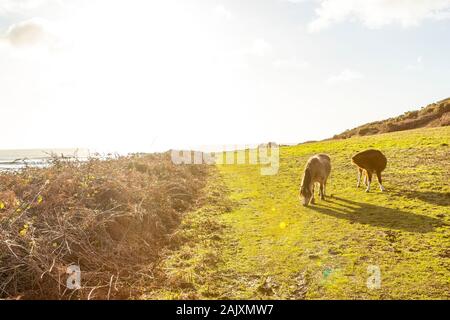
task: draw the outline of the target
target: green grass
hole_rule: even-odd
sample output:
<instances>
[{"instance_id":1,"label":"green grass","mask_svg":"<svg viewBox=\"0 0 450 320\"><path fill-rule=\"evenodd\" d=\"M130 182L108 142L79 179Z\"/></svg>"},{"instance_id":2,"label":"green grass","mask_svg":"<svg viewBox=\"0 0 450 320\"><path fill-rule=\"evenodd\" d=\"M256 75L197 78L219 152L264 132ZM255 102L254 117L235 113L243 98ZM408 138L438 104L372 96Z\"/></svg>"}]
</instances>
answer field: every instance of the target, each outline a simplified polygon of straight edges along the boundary
<instances>
[{"instance_id":1,"label":"green grass","mask_svg":"<svg viewBox=\"0 0 450 320\"><path fill-rule=\"evenodd\" d=\"M170 274L167 284L147 295L148 298L313 299L450 299L450 140L450 127L400 132L341 140L327 141L280 148L280 168L277 175L262 176L258 165L221 165L209 183L207 205L186 217L181 231L187 240L184 245L168 255L163 267ZM316 205L305 208L299 203L298 190L306 161L311 155L323 152L329 154L332 160L332 172L327 191L329 198L325 201L316 200ZM381 194L375 181L369 194L362 188L356 188L357 169L349 163L351 155L368 148L381 149L389 159L383 178L387 192ZM378 266L381 271L381 289L368 289L366 283L369 276L367 268L372 265Z\"/></svg>"}]
</instances>

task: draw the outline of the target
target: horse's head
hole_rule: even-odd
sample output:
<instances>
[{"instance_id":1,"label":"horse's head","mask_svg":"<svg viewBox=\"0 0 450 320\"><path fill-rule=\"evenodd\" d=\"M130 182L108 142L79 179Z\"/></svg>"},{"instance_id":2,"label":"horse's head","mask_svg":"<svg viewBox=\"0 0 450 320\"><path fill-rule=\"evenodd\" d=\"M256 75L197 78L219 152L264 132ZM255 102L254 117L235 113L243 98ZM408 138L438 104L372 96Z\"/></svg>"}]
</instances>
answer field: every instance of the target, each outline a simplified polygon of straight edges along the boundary
<instances>
[{"instance_id":1,"label":"horse's head","mask_svg":"<svg viewBox=\"0 0 450 320\"><path fill-rule=\"evenodd\" d=\"M313 196L312 186L313 186L312 180L311 177L311 172L309 166L307 166L305 170L303 178L300 189L300 197L303 205L305 206L309 205L310 202Z\"/></svg>"},{"instance_id":2,"label":"horse's head","mask_svg":"<svg viewBox=\"0 0 450 320\"><path fill-rule=\"evenodd\" d=\"M310 185L305 185L303 183L300 189L300 196L303 206L308 206L310 202L313 195Z\"/></svg>"}]
</instances>

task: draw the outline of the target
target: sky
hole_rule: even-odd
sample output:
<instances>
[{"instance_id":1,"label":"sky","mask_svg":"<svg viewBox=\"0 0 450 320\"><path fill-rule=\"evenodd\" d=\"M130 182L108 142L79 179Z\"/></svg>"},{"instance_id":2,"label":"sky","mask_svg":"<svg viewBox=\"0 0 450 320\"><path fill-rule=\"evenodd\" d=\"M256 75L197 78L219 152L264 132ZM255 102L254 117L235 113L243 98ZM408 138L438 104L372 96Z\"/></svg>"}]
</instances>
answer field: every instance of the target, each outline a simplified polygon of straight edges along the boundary
<instances>
[{"instance_id":1,"label":"sky","mask_svg":"<svg viewBox=\"0 0 450 320\"><path fill-rule=\"evenodd\" d=\"M210 148L266 142L291 143L323 139L365 123L398 115L450 96L450 0L159 0L0 0L0 149L61 148L88 148L92 150L126 152L162 151L174 148Z\"/></svg>"}]
</instances>

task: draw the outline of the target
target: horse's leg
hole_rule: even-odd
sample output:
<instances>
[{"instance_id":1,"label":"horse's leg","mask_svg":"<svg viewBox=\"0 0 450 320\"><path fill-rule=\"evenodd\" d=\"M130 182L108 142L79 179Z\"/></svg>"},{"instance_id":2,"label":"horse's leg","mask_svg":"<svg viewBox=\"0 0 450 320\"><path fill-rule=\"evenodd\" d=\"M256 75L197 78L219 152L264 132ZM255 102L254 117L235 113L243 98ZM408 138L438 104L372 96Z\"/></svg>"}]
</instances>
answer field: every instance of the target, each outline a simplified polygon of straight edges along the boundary
<instances>
[{"instance_id":1,"label":"horse's leg","mask_svg":"<svg viewBox=\"0 0 450 320\"><path fill-rule=\"evenodd\" d=\"M313 183L312 186L312 191L311 189L312 195L312 197L310 201L311 204L315 204L315 197L314 199L315 191L315 183Z\"/></svg>"},{"instance_id":2,"label":"horse's leg","mask_svg":"<svg viewBox=\"0 0 450 320\"><path fill-rule=\"evenodd\" d=\"M366 192L369 192L370 190L371 183L372 179L373 172L371 171L366 171L367 173L367 180L368 180Z\"/></svg>"},{"instance_id":3,"label":"horse's leg","mask_svg":"<svg viewBox=\"0 0 450 320\"><path fill-rule=\"evenodd\" d=\"M325 199L324 192L324 182L320 182L320 189L319 196L320 194L320 199L323 200Z\"/></svg>"},{"instance_id":4,"label":"horse's leg","mask_svg":"<svg viewBox=\"0 0 450 320\"><path fill-rule=\"evenodd\" d=\"M376 174L377 174L377 178L379 185L380 189L382 192L386 190L385 189L382 184L381 172L379 171L377 171Z\"/></svg>"},{"instance_id":5,"label":"horse's leg","mask_svg":"<svg viewBox=\"0 0 450 320\"><path fill-rule=\"evenodd\" d=\"M357 185L358 189L360 187L361 177L363 173L363 170L360 168L358 168L358 174Z\"/></svg>"}]
</instances>

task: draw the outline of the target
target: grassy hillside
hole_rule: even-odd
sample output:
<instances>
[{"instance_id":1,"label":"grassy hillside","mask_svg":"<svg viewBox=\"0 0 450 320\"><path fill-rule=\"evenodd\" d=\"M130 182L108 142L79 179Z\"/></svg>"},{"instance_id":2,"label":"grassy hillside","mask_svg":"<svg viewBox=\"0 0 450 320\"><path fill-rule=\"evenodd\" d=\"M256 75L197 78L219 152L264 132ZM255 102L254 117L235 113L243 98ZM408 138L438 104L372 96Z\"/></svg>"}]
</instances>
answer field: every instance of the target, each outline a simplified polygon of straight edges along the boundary
<instances>
[{"instance_id":1,"label":"grassy hillside","mask_svg":"<svg viewBox=\"0 0 450 320\"><path fill-rule=\"evenodd\" d=\"M450 98L444 100L431 104L419 110L407 112L400 116L380 121L369 123L344 132L333 137L335 139L345 139L354 136L363 136L414 129L426 127L433 127L450 126Z\"/></svg>"},{"instance_id":2,"label":"grassy hillside","mask_svg":"<svg viewBox=\"0 0 450 320\"><path fill-rule=\"evenodd\" d=\"M326 141L282 148L279 174L272 176L261 176L259 166L243 165L221 165L207 187L208 205L187 216L183 222L180 234L185 244L174 252L169 250L161 269L165 271L166 281L158 287L150 288L144 298L228 298L335 299L439 299L450 299L450 140L450 127L423 129L339 140ZM298 199L298 188L306 161L312 154L326 152L331 156L333 169L328 189L329 199L307 208L301 206ZM350 155L367 148L377 148L382 150L388 158L388 166L384 174L386 193L381 193L374 184L371 193L365 193L363 188L356 188L356 170L350 163ZM373 264L381 269L381 289L367 288L368 268Z\"/></svg>"}]
</instances>

